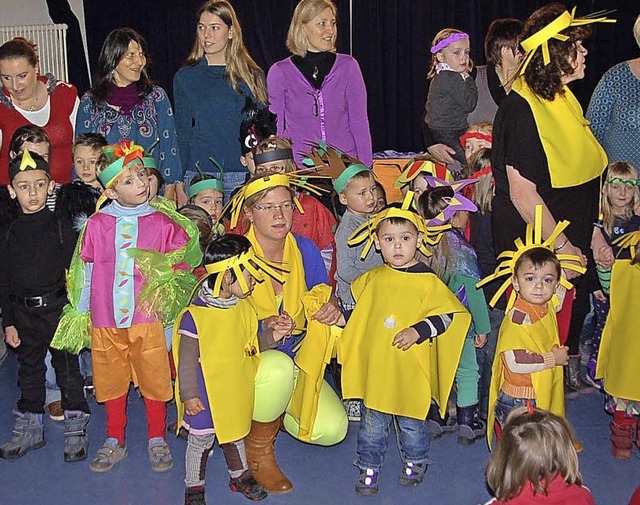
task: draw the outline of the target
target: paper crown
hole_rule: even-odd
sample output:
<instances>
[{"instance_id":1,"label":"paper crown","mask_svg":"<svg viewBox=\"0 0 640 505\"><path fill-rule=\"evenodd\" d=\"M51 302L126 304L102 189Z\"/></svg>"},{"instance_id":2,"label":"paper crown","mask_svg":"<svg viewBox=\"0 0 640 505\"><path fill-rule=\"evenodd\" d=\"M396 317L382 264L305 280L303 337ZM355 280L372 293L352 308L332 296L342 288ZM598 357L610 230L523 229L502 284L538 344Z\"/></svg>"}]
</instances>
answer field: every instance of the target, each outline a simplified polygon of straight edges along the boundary
<instances>
[{"instance_id":1,"label":"paper crown","mask_svg":"<svg viewBox=\"0 0 640 505\"><path fill-rule=\"evenodd\" d=\"M613 244L619 247L621 252L623 249L630 248L631 258L633 258L636 256L638 244L640 241L640 230L633 232L627 233L619 237L613 241Z\"/></svg>"},{"instance_id":2,"label":"paper crown","mask_svg":"<svg viewBox=\"0 0 640 505\"><path fill-rule=\"evenodd\" d=\"M50 168L48 163L46 160L36 153L31 153L27 148L23 152L18 154L9 164L9 180L12 181L18 173L30 170L41 170L50 176Z\"/></svg>"},{"instance_id":3,"label":"paper crown","mask_svg":"<svg viewBox=\"0 0 640 505\"><path fill-rule=\"evenodd\" d=\"M574 7L571 12L565 11L546 26L520 43L525 53L520 69L515 75L523 74L538 48L542 48L543 62L546 67L550 62L550 55L548 43L551 38L565 42L569 37L559 32L570 27L581 26L599 22L612 23L617 21L613 19L609 19L601 15L607 13L603 10L581 18L575 18L576 7Z\"/></svg>"},{"instance_id":4,"label":"paper crown","mask_svg":"<svg viewBox=\"0 0 640 505\"><path fill-rule=\"evenodd\" d=\"M294 159L294 157L292 149L288 149L274 149L262 152L254 152L254 162L256 166L265 163L276 161L286 160L290 159Z\"/></svg>"},{"instance_id":5,"label":"paper crown","mask_svg":"<svg viewBox=\"0 0 640 505\"><path fill-rule=\"evenodd\" d=\"M452 175L445 165L426 159L415 157L408 162L402 170L402 173L394 180L394 187L399 188L407 184L421 174L425 175L428 174L439 178L449 182L453 182L453 177Z\"/></svg>"},{"instance_id":6,"label":"paper crown","mask_svg":"<svg viewBox=\"0 0 640 505\"><path fill-rule=\"evenodd\" d=\"M451 229L451 224L446 224L439 226L430 226L426 224L423 218L411 209L414 195L413 191L408 191L403 200L400 208L391 206L387 207L378 213L371 216L369 220L356 229L348 239L347 244L352 247L365 241L367 242L361 256L364 259L373 245L377 227L384 220L396 217L406 219L413 223L416 227L418 231L423 233L423 240L418 249L426 256L431 256L431 252L424 246L429 245L436 245L440 240L444 232Z\"/></svg>"},{"instance_id":7,"label":"paper crown","mask_svg":"<svg viewBox=\"0 0 640 505\"><path fill-rule=\"evenodd\" d=\"M477 212L477 208L475 204L462 194L462 190L467 186L478 181L476 180L468 179L457 181L450 183L436 177L426 176L425 178L427 182L432 188L441 187L450 187L453 191L454 195L445 199L447 206L436 216L428 220L427 224L430 226L436 226L448 223L455 213L459 211Z\"/></svg>"},{"instance_id":8,"label":"paper crown","mask_svg":"<svg viewBox=\"0 0 640 505\"><path fill-rule=\"evenodd\" d=\"M137 162L144 163L144 150L141 146L137 145L130 141L122 140L117 144L107 145L102 148L105 155L110 164L99 174L98 178L105 188L109 188L117 178L125 169L129 168Z\"/></svg>"},{"instance_id":9,"label":"paper crown","mask_svg":"<svg viewBox=\"0 0 640 505\"><path fill-rule=\"evenodd\" d=\"M316 143L307 143L310 148L310 152L302 152L304 158L302 162L303 166L312 171L314 177L323 177L332 179L334 189L338 194L341 193L348 182L352 177L359 173L367 171L373 175L373 171L357 159L343 152L339 149L333 146L326 144L323 140Z\"/></svg>"},{"instance_id":10,"label":"paper crown","mask_svg":"<svg viewBox=\"0 0 640 505\"><path fill-rule=\"evenodd\" d=\"M243 268L249 271L256 281L261 282L265 280L264 274L276 280L280 283L284 283L284 278L280 272L288 273L288 271L280 266L270 262L263 258L255 254L254 250L251 246L247 251L235 256L213 263L205 264L204 267L208 275L223 273L228 270L233 271L240 285L243 294L249 293L249 288L242 273ZM219 297L223 275L218 275L215 281L213 291L213 297Z\"/></svg>"},{"instance_id":11,"label":"paper crown","mask_svg":"<svg viewBox=\"0 0 640 505\"><path fill-rule=\"evenodd\" d=\"M537 248L545 248L556 254L562 268L573 270L582 274L587 270L580 265L580 257L573 255L555 253L554 248L555 239L570 225L569 221L564 220L559 222L546 240L542 241L542 205L536 205L534 224L527 224L525 242L519 237L514 242L516 248L515 251L504 251L497 257L498 265L494 273L481 280L476 286L478 288L492 281L504 276L508 276L488 304L494 306L510 284L511 280L510 276L515 274L515 265L524 252ZM560 284L569 290L573 285L565 278L561 276ZM508 308L512 306L514 298L513 294L508 303ZM554 301L558 305L557 296Z\"/></svg>"},{"instance_id":12,"label":"paper crown","mask_svg":"<svg viewBox=\"0 0 640 505\"><path fill-rule=\"evenodd\" d=\"M188 196L190 199L202 191L208 189L213 189L224 193L224 173L223 169L217 161L210 157L209 159L214 165L218 169L219 177L205 178L205 174L201 170L198 161L195 167L201 179L201 180L195 183L190 183L188 190Z\"/></svg>"}]
</instances>

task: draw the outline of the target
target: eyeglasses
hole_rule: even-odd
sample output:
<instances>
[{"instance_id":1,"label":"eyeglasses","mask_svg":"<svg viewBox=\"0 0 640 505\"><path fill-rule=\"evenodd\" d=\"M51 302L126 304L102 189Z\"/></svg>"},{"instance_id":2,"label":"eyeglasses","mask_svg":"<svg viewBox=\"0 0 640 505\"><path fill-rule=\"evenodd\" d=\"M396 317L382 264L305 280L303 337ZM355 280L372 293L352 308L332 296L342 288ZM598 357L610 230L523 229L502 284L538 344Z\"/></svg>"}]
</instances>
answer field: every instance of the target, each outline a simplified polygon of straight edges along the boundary
<instances>
[{"instance_id":1,"label":"eyeglasses","mask_svg":"<svg viewBox=\"0 0 640 505\"><path fill-rule=\"evenodd\" d=\"M294 203L290 201L277 205L273 204L265 205L253 205L253 209L259 212L265 213L269 213L273 212L277 209L283 212L288 211L286 212L293 211L294 207Z\"/></svg>"}]
</instances>

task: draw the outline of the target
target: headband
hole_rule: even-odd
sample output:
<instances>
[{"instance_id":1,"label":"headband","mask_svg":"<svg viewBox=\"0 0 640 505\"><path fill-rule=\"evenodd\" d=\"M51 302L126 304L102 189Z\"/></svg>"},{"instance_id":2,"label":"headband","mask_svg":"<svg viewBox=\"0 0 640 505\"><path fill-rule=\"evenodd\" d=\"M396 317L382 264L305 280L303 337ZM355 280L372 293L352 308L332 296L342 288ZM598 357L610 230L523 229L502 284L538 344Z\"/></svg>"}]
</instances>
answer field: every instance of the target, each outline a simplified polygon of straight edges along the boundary
<instances>
[{"instance_id":1,"label":"headband","mask_svg":"<svg viewBox=\"0 0 640 505\"><path fill-rule=\"evenodd\" d=\"M476 286L478 288L494 280L506 275L511 276L515 275L515 265L524 252L536 248L545 248L556 254L562 268L573 270L580 273L586 272L585 268L572 262L581 260L577 255L557 254L554 250L554 244L557 237L571 224L565 220L558 222L550 235L546 240L542 241L542 205L536 205L534 224L527 224L525 242L519 237L514 242L516 251L505 251L500 254L497 259L499 263L494 273L481 280ZM508 277L496 292L489 305L494 306L510 284L510 278ZM560 284L567 289L571 289L572 285L567 279L561 276ZM513 294L508 303L508 309L512 306L514 300ZM559 306L559 302L555 295L554 303Z\"/></svg>"},{"instance_id":2,"label":"headband","mask_svg":"<svg viewBox=\"0 0 640 505\"><path fill-rule=\"evenodd\" d=\"M539 47L542 47L543 62L546 67L550 62L550 54L548 44L549 40L554 39L566 42L569 37L559 32L570 27L581 26L601 22L612 23L617 21L604 16L596 17L601 14L606 14L603 10L581 18L575 18L576 7L574 7L571 12L565 11L543 28L521 42L521 45L525 52L525 55L520 69L519 74L524 74L525 70Z\"/></svg>"},{"instance_id":3,"label":"headband","mask_svg":"<svg viewBox=\"0 0 640 505\"><path fill-rule=\"evenodd\" d=\"M301 154L305 157L302 162L305 167L313 171L313 176L331 178L333 182L334 189L338 194L342 192L349 180L359 173L367 171L375 177L372 170L357 159L343 152L339 149L333 146L326 144L323 140L316 143L307 143L311 148L311 152L304 152Z\"/></svg>"},{"instance_id":4,"label":"headband","mask_svg":"<svg viewBox=\"0 0 640 505\"><path fill-rule=\"evenodd\" d=\"M448 223L453 216L458 211L462 211L477 212L477 208L475 204L462 194L462 189L469 185L476 183L477 180L466 179L450 183L432 176L426 176L425 179L432 188L443 186L449 187L453 190L454 195L445 200L447 207L441 211L438 215L427 221L427 226L436 226Z\"/></svg>"},{"instance_id":5,"label":"headband","mask_svg":"<svg viewBox=\"0 0 640 505\"><path fill-rule=\"evenodd\" d=\"M417 177L420 174L428 174L450 182L452 182L453 178L450 172L445 165L439 164L427 159L420 159L412 158L404 167L401 174L394 180L394 187L399 188L407 184Z\"/></svg>"},{"instance_id":6,"label":"headband","mask_svg":"<svg viewBox=\"0 0 640 505\"><path fill-rule=\"evenodd\" d=\"M249 271L258 282L262 282L265 278L264 273L281 283L286 282L280 272L289 272L283 268L256 255L252 246L247 251L240 254L217 262L203 265L208 275L223 273L229 270L233 271L240 285L243 294L249 293L249 288L242 273L243 268ZM215 281L213 291L213 297L219 297L223 275L218 275Z\"/></svg>"},{"instance_id":7,"label":"headband","mask_svg":"<svg viewBox=\"0 0 640 505\"><path fill-rule=\"evenodd\" d=\"M618 183L634 186L640 186L640 180L637 179L633 180L623 179L619 177L613 177L605 180L605 184L620 184Z\"/></svg>"},{"instance_id":8,"label":"headband","mask_svg":"<svg viewBox=\"0 0 640 505\"><path fill-rule=\"evenodd\" d=\"M255 165L261 165L259 164L275 161L294 159L293 152L291 149L277 149L273 150L259 153L254 153L254 159Z\"/></svg>"},{"instance_id":9,"label":"headband","mask_svg":"<svg viewBox=\"0 0 640 505\"><path fill-rule=\"evenodd\" d=\"M22 153L15 157L9 164L9 178L11 182L20 172L23 172L29 170L43 170L50 178L50 168L48 163L46 160L36 153L31 154L27 148Z\"/></svg>"},{"instance_id":10,"label":"headband","mask_svg":"<svg viewBox=\"0 0 640 505\"><path fill-rule=\"evenodd\" d=\"M112 186L123 171L133 166L136 162L140 162L144 167L145 159L144 149L140 146L133 143L132 141L120 140L119 144L108 145L103 147L103 152L110 163L98 176L98 178L104 187L108 189ZM96 211L97 213L107 197L104 191L98 199L96 203Z\"/></svg>"},{"instance_id":11,"label":"headband","mask_svg":"<svg viewBox=\"0 0 640 505\"><path fill-rule=\"evenodd\" d=\"M467 132L460 137L460 144L464 150L466 146L466 141L469 139L473 139L484 140L492 144L492 135L485 134L475 131L477 132Z\"/></svg>"},{"instance_id":12,"label":"headband","mask_svg":"<svg viewBox=\"0 0 640 505\"><path fill-rule=\"evenodd\" d=\"M444 232L451 229L451 225L447 224L436 226L429 226L422 217L410 209L415 195L412 191L408 191L404 198L400 208L394 207L388 207L376 214L372 215L370 219L355 230L348 239L347 244L353 246L361 243L367 241L361 256L364 259L373 245L377 227L386 219L395 218L403 218L413 223L416 227L418 231L423 233L423 240L418 249L426 256L431 256L431 252L424 246L428 245L436 245L440 240Z\"/></svg>"},{"instance_id":13,"label":"headband","mask_svg":"<svg viewBox=\"0 0 640 505\"><path fill-rule=\"evenodd\" d=\"M196 170L200 176L201 180L196 183L190 183L188 189L188 198L192 198L202 191L208 189L213 189L224 193L224 171L220 164L213 158L209 156L209 161L211 161L218 170L219 177L216 177L205 179L205 174L200 170L199 160L195 165Z\"/></svg>"},{"instance_id":14,"label":"headband","mask_svg":"<svg viewBox=\"0 0 640 505\"><path fill-rule=\"evenodd\" d=\"M465 33L453 33L439 42L435 45L430 48L431 55L437 53L449 45L459 40L464 39L469 39L469 35Z\"/></svg>"}]
</instances>

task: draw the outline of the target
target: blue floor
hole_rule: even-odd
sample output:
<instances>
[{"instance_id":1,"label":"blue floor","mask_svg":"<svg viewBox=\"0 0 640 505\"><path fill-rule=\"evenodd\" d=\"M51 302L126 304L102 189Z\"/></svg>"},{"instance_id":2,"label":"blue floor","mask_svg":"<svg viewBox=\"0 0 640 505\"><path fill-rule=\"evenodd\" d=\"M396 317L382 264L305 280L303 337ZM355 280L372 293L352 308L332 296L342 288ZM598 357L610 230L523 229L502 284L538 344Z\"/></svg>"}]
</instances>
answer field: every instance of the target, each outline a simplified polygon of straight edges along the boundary
<instances>
[{"instance_id":1,"label":"blue floor","mask_svg":"<svg viewBox=\"0 0 640 505\"><path fill-rule=\"evenodd\" d=\"M484 469L489 456L484 441L468 448L458 445L452 435L432 444L431 455L434 464L429 470L422 486L410 489L398 486L395 481L401 465L395 444L389 449L385 466L380 478L380 492L376 498L357 497L352 489L358 472L351 464L354 459L357 425L352 423L346 440L336 447L324 448L303 444L283 433L279 435L276 446L277 458L284 472L294 484L294 493L282 496L270 496L262 503L283 504L337 505L354 503L421 505L440 503L455 505L473 505L484 503L489 497L484 484ZM174 469L163 474L155 474L150 468L146 452L146 426L142 401L133 392L129 398L128 457L108 473L98 474L89 471L89 462L63 463L63 426L47 418L45 425L46 446L15 461L0 460L0 505L28 504L33 505L91 504L144 505L180 505L183 501L184 455L185 443L170 435L169 442L175 461ZM581 470L586 484L592 490L597 504L610 505L626 505L633 491L640 483L640 457L636 448L631 462L617 461L611 457L608 438L610 417L603 412L601 395L590 394L567 402L568 417L586 449L580 459ZM0 444L11 437L12 418L11 411L18 397L16 382L17 362L11 352L9 358L0 367ZM245 498L228 490L228 479L222 451L217 448L207 467L207 496L209 504L249 504ZM105 412L103 407L91 401L93 412L90 428L90 454L94 454L103 441L105 432ZM169 419L175 419L175 408L170 406Z\"/></svg>"}]
</instances>

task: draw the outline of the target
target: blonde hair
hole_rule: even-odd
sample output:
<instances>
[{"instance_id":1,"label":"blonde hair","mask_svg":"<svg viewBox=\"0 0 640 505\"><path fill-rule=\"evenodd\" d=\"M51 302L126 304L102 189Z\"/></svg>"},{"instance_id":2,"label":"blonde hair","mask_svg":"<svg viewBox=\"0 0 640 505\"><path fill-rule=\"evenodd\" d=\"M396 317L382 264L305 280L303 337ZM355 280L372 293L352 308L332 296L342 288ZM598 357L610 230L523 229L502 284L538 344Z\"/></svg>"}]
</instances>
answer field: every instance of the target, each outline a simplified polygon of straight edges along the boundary
<instances>
[{"instance_id":1,"label":"blonde hair","mask_svg":"<svg viewBox=\"0 0 640 505\"><path fill-rule=\"evenodd\" d=\"M492 173L487 173L477 178L477 182L473 188L473 195L471 199L478 209L481 214L487 214L491 212L492 208L492 201L495 194L495 181ZM477 172L491 166L491 148L482 148L472 155L466 168L466 177L470 177Z\"/></svg>"},{"instance_id":2,"label":"blonde hair","mask_svg":"<svg viewBox=\"0 0 640 505\"><path fill-rule=\"evenodd\" d=\"M454 34L461 34L465 33L457 29L449 28L445 28L436 34L432 42L430 47L433 47L443 40ZM436 53L431 55L431 62L429 71L427 75L427 79L432 79L436 74L436 66L438 62L437 55L443 51L441 50ZM469 57L469 62L466 71L470 73L473 68L473 61Z\"/></svg>"},{"instance_id":3,"label":"blonde hair","mask_svg":"<svg viewBox=\"0 0 640 505\"><path fill-rule=\"evenodd\" d=\"M614 221L616 216L609 200L608 188L611 185L605 181L613 177L624 178L634 180L638 180L638 171L634 166L627 162L617 162L609 164L602 190L601 202L603 217L603 223L604 229L608 235L612 235ZM640 201L640 188L633 186L634 196L632 200L627 206L622 217L626 219L630 218L633 214L636 207Z\"/></svg>"},{"instance_id":4,"label":"blonde hair","mask_svg":"<svg viewBox=\"0 0 640 505\"><path fill-rule=\"evenodd\" d=\"M254 156L258 153L263 153L283 149L292 150L292 145L290 140L283 137L272 135L271 136L263 140L256 146ZM283 162L285 169L285 173L295 172L298 168L294 159L287 159L283 160L279 160Z\"/></svg>"},{"instance_id":5,"label":"blonde hair","mask_svg":"<svg viewBox=\"0 0 640 505\"><path fill-rule=\"evenodd\" d=\"M535 493L547 496L549 485L559 475L567 485L582 485L582 478L579 469L578 458L573 443L573 434L570 425L564 418L537 408L522 407L513 410L508 417L500 438L487 466L487 482L497 499L507 501L517 497L525 488L529 482Z\"/></svg>"},{"instance_id":6,"label":"blonde hair","mask_svg":"<svg viewBox=\"0 0 640 505\"><path fill-rule=\"evenodd\" d=\"M493 124L489 122L478 122L480 123L475 123L471 125L467 128L466 133L479 133L492 136L493 134Z\"/></svg>"},{"instance_id":7,"label":"blonde hair","mask_svg":"<svg viewBox=\"0 0 640 505\"><path fill-rule=\"evenodd\" d=\"M633 30L633 34L637 44L640 46L640 15L639 15L636 20L634 24Z\"/></svg>"},{"instance_id":8,"label":"blonde hair","mask_svg":"<svg viewBox=\"0 0 640 505\"><path fill-rule=\"evenodd\" d=\"M264 104L268 103L268 98L263 71L250 56L243 42L242 30L236 14L230 3L225 0L210 0L199 8L197 14L198 23L203 13L208 12L217 16L223 21L228 28L233 28L234 32L225 49L226 77L235 91L240 93L239 83L244 82L249 88L257 102ZM204 56L204 50L196 34L193 47L186 61L186 65L198 65Z\"/></svg>"},{"instance_id":9,"label":"blonde hair","mask_svg":"<svg viewBox=\"0 0 640 505\"><path fill-rule=\"evenodd\" d=\"M336 6L332 0L301 0L296 7L294 11L287 35L286 46L291 53L305 58L308 48L308 40L302 27L309 22L327 8L331 9L333 15L337 17L337 10ZM333 51L336 51L334 46Z\"/></svg>"}]
</instances>

